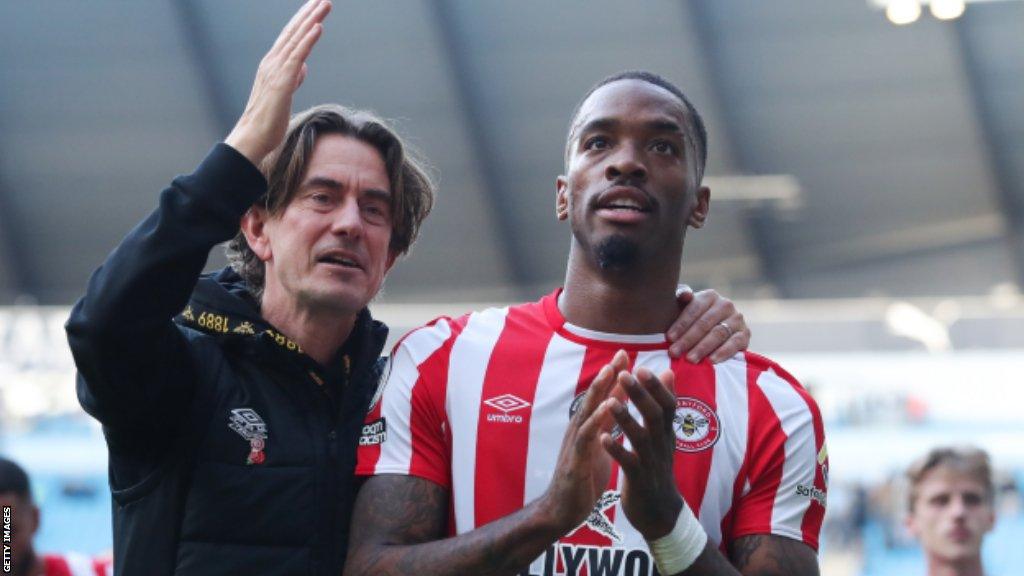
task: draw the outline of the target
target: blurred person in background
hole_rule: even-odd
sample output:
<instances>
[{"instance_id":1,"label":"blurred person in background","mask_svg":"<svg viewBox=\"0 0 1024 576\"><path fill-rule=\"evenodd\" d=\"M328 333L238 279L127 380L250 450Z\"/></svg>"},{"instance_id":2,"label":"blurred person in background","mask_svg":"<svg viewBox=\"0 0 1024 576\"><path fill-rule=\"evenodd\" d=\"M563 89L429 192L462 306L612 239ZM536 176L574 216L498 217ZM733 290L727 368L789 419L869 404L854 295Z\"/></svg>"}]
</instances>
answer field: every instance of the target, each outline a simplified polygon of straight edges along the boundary
<instances>
[{"instance_id":1,"label":"blurred person in background","mask_svg":"<svg viewBox=\"0 0 1024 576\"><path fill-rule=\"evenodd\" d=\"M988 454L981 450L971 447L941 447L933 450L912 465L907 472L909 487L908 512L905 525L921 545L927 558L928 576L984 576L981 554L983 537L994 528L995 518L993 477Z\"/></svg>"},{"instance_id":2,"label":"blurred person in background","mask_svg":"<svg viewBox=\"0 0 1024 576\"><path fill-rule=\"evenodd\" d=\"M129 234L94 274L66 326L79 374L78 393L84 409L102 423L110 455L115 564L124 574L341 574L354 495L355 451L364 417L379 376L379 355L388 331L366 309L398 257L407 252L432 204L434 187L420 165L408 156L400 138L375 116L334 105L319 106L289 118L293 94L305 78L307 57L320 36L330 2L311 0L298 11L260 63L247 107L224 143L216 145L193 175L177 178L161 196L159 208ZM712 293L702 293L684 308L681 333L696 354L702 345L726 358L745 346L750 333L732 305ZM233 238L228 248L233 267L200 277L210 249Z\"/></svg>"},{"instance_id":3,"label":"blurred person in background","mask_svg":"<svg viewBox=\"0 0 1024 576\"><path fill-rule=\"evenodd\" d=\"M3 522L10 521L10 543L4 542L5 547L9 545L11 551L9 572L7 566L0 566L0 572L17 576L105 576L111 572L110 559L93 559L77 554L37 554L32 541L41 524L41 511L34 501L28 476L18 464L0 456L0 507L4 512Z\"/></svg>"}]
</instances>

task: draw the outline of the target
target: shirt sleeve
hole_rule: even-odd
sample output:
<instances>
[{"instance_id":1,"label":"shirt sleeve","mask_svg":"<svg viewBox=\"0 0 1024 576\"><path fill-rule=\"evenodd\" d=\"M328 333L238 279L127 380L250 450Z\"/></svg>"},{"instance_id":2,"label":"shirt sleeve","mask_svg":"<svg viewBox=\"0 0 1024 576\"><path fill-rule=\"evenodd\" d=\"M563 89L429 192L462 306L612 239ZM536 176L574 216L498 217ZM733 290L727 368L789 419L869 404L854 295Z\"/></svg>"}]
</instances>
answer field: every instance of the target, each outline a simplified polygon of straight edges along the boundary
<instances>
[{"instance_id":1,"label":"shirt sleeve","mask_svg":"<svg viewBox=\"0 0 1024 576\"><path fill-rule=\"evenodd\" d=\"M448 319L440 319L407 335L395 346L382 377L361 432L358 450L357 475L400 474L420 477L450 488L451 443L445 408L448 362L453 336Z\"/></svg>"},{"instance_id":2,"label":"shirt sleeve","mask_svg":"<svg viewBox=\"0 0 1024 576\"><path fill-rule=\"evenodd\" d=\"M754 534L773 534L799 540L817 550L826 501L828 468L828 458L821 415L816 403L798 382L780 368L774 366L760 374L751 390L751 430L747 479L735 508L732 530L732 539Z\"/></svg>"}]
</instances>

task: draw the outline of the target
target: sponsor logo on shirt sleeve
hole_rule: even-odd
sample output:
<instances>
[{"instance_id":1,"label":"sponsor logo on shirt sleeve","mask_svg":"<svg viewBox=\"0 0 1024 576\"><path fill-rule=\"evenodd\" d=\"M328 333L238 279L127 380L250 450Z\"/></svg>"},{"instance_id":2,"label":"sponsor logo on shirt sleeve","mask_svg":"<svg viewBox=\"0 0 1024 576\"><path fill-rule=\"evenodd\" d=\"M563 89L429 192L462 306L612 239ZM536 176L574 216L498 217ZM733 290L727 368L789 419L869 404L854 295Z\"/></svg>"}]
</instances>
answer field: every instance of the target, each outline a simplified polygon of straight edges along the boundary
<instances>
[{"instance_id":1,"label":"sponsor logo on shirt sleeve","mask_svg":"<svg viewBox=\"0 0 1024 576\"><path fill-rule=\"evenodd\" d=\"M382 444L386 440L387 432L386 421L384 417L378 419L363 425L359 441L359 446L370 446Z\"/></svg>"},{"instance_id":2,"label":"sponsor logo on shirt sleeve","mask_svg":"<svg viewBox=\"0 0 1024 576\"><path fill-rule=\"evenodd\" d=\"M799 484L796 488L796 493L797 495L811 499L819 503L822 507L826 507L826 494L824 491L817 488L812 485Z\"/></svg>"}]
</instances>

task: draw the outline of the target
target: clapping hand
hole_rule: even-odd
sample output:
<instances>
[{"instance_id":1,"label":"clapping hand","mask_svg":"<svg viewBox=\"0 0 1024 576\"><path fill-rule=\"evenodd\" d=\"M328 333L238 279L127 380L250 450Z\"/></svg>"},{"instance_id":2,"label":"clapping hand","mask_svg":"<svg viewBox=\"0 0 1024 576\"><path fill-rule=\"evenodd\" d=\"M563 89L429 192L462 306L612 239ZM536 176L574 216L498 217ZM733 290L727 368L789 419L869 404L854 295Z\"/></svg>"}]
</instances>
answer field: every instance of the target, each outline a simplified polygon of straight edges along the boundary
<instances>
[{"instance_id":1,"label":"clapping hand","mask_svg":"<svg viewBox=\"0 0 1024 576\"><path fill-rule=\"evenodd\" d=\"M649 541L663 536L671 531L682 507L683 500L677 489L673 469L675 449L675 436L673 424L676 408L673 371L665 371L659 379L647 368L639 368L634 375L626 371L618 371L615 385L624 391L643 419L643 425L632 416L624 403L613 394L608 402L610 412L630 443L629 450L608 432L601 433L601 443L605 449L621 466L625 479L622 489L621 508L633 526Z\"/></svg>"}]
</instances>

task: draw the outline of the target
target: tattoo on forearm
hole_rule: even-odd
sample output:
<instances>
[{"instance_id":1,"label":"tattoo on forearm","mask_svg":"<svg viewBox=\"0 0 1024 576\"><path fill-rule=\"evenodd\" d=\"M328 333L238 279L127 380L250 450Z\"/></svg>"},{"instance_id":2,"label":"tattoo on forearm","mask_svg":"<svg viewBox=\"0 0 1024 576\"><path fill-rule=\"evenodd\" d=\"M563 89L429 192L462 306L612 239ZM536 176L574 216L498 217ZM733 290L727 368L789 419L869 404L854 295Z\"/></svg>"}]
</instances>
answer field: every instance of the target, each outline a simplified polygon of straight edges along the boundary
<instances>
[{"instance_id":1,"label":"tattoo on forearm","mask_svg":"<svg viewBox=\"0 0 1024 576\"><path fill-rule=\"evenodd\" d=\"M447 510L447 495L444 489L427 481L411 478L389 478L374 483L372 490L365 490L365 501L360 501L359 512L366 519L353 527L353 533L362 532L368 534L387 533L403 535L403 539L387 542L391 544L413 544L439 538L444 532L446 515L437 512Z\"/></svg>"},{"instance_id":2,"label":"tattoo on forearm","mask_svg":"<svg viewBox=\"0 0 1024 576\"><path fill-rule=\"evenodd\" d=\"M733 563L736 568L741 570L749 566L752 558L755 553L761 546L764 542L764 537L760 536L753 536L751 537L741 538L734 541L730 551L730 556Z\"/></svg>"},{"instance_id":3,"label":"tattoo on forearm","mask_svg":"<svg viewBox=\"0 0 1024 576\"><path fill-rule=\"evenodd\" d=\"M779 536L769 535L754 535L736 539L730 547L730 557L733 564L744 576L780 576L784 575L803 576L818 576L819 570L816 555L812 549L803 542Z\"/></svg>"},{"instance_id":4,"label":"tattoo on forearm","mask_svg":"<svg viewBox=\"0 0 1024 576\"><path fill-rule=\"evenodd\" d=\"M363 487L356 504L346 575L404 575L429 576L454 573L487 576L517 574L526 567L560 536L531 525L527 510L522 510L455 538L445 538L449 513L447 489L422 479L403 476L380 476L372 479ZM738 538L729 547L729 561L709 543L708 550L685 574L741 574L745 576L819 576L815 552L802 542L775 535L755 535Z\"/></svg>"},{"instance_id":5,"label":"tattoo on forearm","mask_svg":"<svg viewBox=\"0 0 1024 576\"><path fill-rule=\"evenodd\" d=\"M683 573L688 576L692 574L697 575L733 576L738 574L735 567L720 553L713 543L710 540L706 543L704 552L699 556L695 563Z\"/></svg>"},{"instance_id":6,"label":"tattoo on forearm","mask_svg":"<svg viewBox=\"0 0 1024 576\"><path fill-rule=\"evenodd\" d=\"M401 575L431 576L435 574L470 573L482 576L514 574L529 565L557 536L528 529L519 512L457 537L445 539L449 514L447 489L420 478L397 476L380 476L372 479L362 489L356 504L346 574Z\"/></svg>"}]
</instances>

